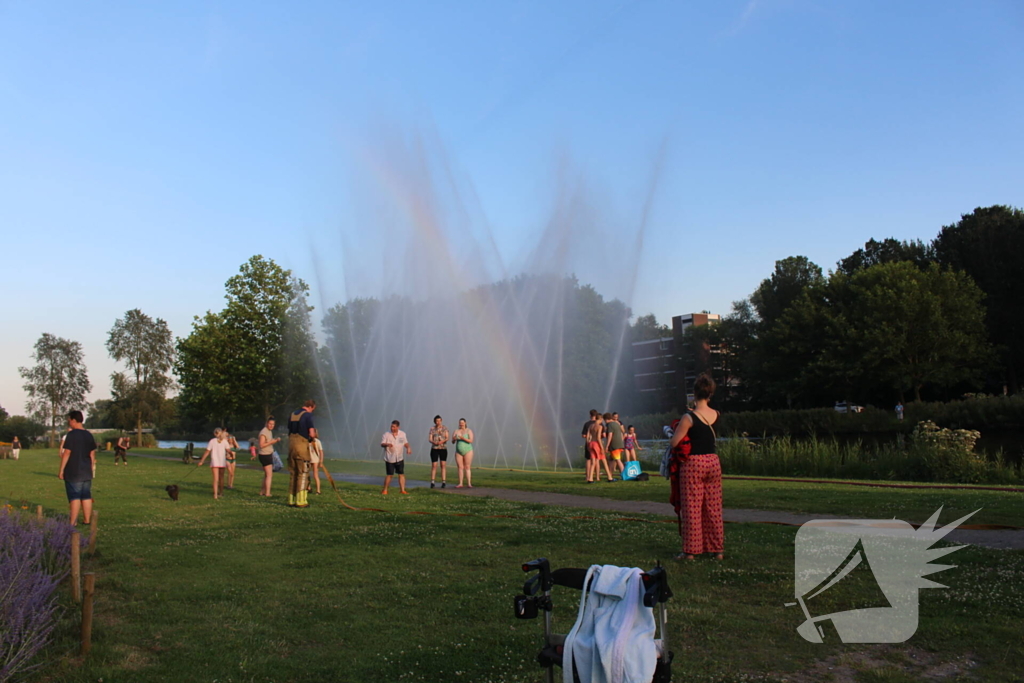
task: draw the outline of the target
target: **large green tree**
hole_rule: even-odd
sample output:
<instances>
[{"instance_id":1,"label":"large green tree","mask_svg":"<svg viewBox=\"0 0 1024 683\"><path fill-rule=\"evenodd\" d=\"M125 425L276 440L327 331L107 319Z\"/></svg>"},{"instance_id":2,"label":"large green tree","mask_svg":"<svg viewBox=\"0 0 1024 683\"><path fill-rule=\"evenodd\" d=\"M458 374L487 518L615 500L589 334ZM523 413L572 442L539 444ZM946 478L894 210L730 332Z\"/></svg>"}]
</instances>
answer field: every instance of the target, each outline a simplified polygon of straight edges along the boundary
<instances>
[{"instance_id":1,"label":"large green tree","mask_svg":"<svg viewBox=\"0 0 1024 683\"><path fill-rule=\"evenodd\" d=\"M36 441L46 433L47 429L45 425L29 417L14 415L0 422L0 441L10 443L16 435L25 448L31 447Z\"/></svg>"},{"instance_id":2,"label":"large green tree","mask_svg":"<svg viewBox=\"0 0 1024 683\"><path fill-rule=\"evenodd\" d=\"M55 447L58 424L69 410L86 408L86 395L91 389L80 343L45 333L35 343L33 357L35 365L31 367L19 367L19 373L25 381L23 387L29 397L26 407L29 412L50 427L50 447Z\"/></svg>"},{"instance_id":3,"label":"large green tree","mask_svg":"<svg viewBox=\"0 0 1024 683\"><path fill-rule=\"evenodd\" d=\"M672 331L670 327L666 325L658 323L656 317L653 313L637 317L632 325L631 340L634 342L655 340L672 336Z\"/></svg>"},{"instance_id":4,"label":"large green tree","mask_svg":"<svg viewBox=\"0 0 1024 683\"><path fill-rule=\"evenodd\" d=\"M270 259L257 255L241 266L240 272L226 282L226 306L222 311L195 318L190 335L179 340L175 371L182 388L180 401L187 412L227 424L234 420L249 422L265 418L278 409L319 393L316 375L316 346L310 327L307 285Z\"/></svg>"},{"instance_id":5,"label":"large green tree","mask_svg":"<svg viewBox=\"0 0 1024 683\"><path fill-rule=\"evenodd\" d=\"M991 341L996 345L1000 355L1003 378L1013 393L1019 392L1024 378L1024 276L1024 213L1021 209L998 205L985 208L977 208L970 214L963 215L957 223L943 227L933 243L939 262L967 273L986 295L986 323Z\"/></svg>"},{"instance_id":6,"label":"large green tree","mask_svg":"<svg viewBox=\"0 0 1024 683\"><path fill-rule=\"evenodd\" d=\"M909 390L918 401L925 386L942 388L977 380L990 358L990 348L985 338L983 294L968 276L933 265L922 270L911 262L882 263L850 274L835 273L827 282L810 289L784 316L782 353L802 360L803 368L797 378L802 387L816 386L828 387L839 396L864 395L883 387L901 393Z\"/></svg>"},{"instance_id":7,"label":"large green tree","mask_svg":"<svg viewBox=\"0 0 1024 683\"><path fill-rule=\"evenodd\" d=\"M825 281L821 268L804 256L794 256L776 261L773 274L763 281L751 296L750 300L761 322L769 326L779 319L790 305L799 298L806 288L819 284Z\"/></svg>"},{"instance_id":8,"label":"large green tree","mask_svg":"<svg viewBox=\"0 0 1024 683\"><path fill-rule=\"evenodd\" d=\"M838 262L838 270L848 275L858 271L878 264L908 261L923 268L936 260L933 247L919 240L900 241L890 237L880 241L872 239L865 243L864 247Z\"/></svg>"},{"instance_id":9,"label":"large green tree","mask_svg":"<svg viewBox=\"0 0 1024 683\"><path fill-rule=\"evenodd\" d=\"M169 373L173 363L175 350L172 334L166 322L160 318L154 319L136 308L126 312L123 318L117 319L109 333L106 345L111 358L127 365L127 372L114 372L111 377L114 414L119 423L131 425L135 429L137 446L141 446L143 424L158 419L166 401L166 394L172 383Z\"/></svg>"}]
</instances>

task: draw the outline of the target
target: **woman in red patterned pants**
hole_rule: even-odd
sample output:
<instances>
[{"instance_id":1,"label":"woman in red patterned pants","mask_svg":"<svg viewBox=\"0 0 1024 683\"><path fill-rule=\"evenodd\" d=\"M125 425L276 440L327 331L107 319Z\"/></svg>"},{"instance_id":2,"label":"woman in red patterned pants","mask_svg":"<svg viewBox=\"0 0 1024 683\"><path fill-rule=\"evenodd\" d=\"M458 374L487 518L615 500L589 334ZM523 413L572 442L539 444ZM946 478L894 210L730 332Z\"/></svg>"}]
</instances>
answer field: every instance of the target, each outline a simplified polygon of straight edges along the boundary
<instances>
[{"instance_id":1,"label":"woman in red patterned pants","mask_svg":"<svg viewBox=\"0 0 1024 683\"><path fill-rule=\"evenodd\" d=\"M671 440L673 452L672 483L672 501L679 518L679 527L682 540L682 552L676 559L692 560L697 555L709 553L719 560L723 559L724 535L722 509L721 466L716 452L716 435L713 426L719 418L719 412L707 406L716 388L714 380L706 373L696 379L694 386L695 408L682 416Z\"/></svg>"}]
</instances>

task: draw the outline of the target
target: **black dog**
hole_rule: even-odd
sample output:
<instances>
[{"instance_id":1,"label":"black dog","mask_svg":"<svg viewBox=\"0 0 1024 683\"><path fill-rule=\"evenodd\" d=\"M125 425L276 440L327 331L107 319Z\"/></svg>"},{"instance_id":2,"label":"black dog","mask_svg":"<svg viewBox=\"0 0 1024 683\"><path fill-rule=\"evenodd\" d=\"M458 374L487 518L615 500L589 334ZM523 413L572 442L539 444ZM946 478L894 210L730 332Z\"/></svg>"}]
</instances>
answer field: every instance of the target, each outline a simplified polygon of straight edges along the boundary
<instances>
[{"instance_id":1,"label":"black dog","mask_svg":"<svg viewBox=\"0 0 1024 683\"><path fill-rule=\"evenodd\" d=\"M172 500L177 501L178 499L179 489L177 485L171 484L173 485L168 485L165 489Z\"/></svg>"}]
</instances>

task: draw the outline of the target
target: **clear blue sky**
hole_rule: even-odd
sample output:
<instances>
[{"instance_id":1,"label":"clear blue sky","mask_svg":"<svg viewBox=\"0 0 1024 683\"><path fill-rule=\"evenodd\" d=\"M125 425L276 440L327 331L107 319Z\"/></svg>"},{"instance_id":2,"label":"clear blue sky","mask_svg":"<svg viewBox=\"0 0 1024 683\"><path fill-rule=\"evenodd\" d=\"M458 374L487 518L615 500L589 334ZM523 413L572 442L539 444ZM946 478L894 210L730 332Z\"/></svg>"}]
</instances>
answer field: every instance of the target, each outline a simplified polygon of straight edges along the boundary
<instances>
[{"instance_id":1,"label":"clear blue sky","mask_svg":"<svg viewBox=\"0 0 1024 683\"><path fill-rule=\"evenodd\" d=\"M361 135L383 119L398 130L424 130L441 141L453 165L472 182L501 249L511 249L545 221L551 206L550 181L564 152L616 208L616 216L635 223L657 147L667 136L668 154L650 224L633 310L665 318L703 308L722 313L769 274L776 259L801 253L827 268L872 237L929 238L977 205L1024 204L1024 4L1016 1L839 3L805 0L394 3L122 2L0 2L0 237L3 319L0 323L0 406L21 414L25 401L18 373L42 331L82 341L94 388L91 399L108 396L112 365L102 344L113 321L131 307L167 319L176 335L187 334L192 316L222 305L223 283L249 255L263 252L317 285L310 248L361 229L352 193ZM324 300L348 293L333 287Z\"/></svg>"}]
</instances>

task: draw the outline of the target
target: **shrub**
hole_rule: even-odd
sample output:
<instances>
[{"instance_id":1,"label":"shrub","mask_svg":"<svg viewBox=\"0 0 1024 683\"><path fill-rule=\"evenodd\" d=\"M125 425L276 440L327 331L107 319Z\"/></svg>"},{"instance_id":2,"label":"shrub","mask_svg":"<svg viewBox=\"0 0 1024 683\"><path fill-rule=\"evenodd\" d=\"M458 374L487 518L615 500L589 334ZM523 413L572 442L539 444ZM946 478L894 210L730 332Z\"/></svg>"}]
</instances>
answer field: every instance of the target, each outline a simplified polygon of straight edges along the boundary
<instances>
[{"instance_id":1,"label":"shrub","mask_svg":"<svg viewBox=\"0 0 1024 683\"><path fill-rule=\"evenodd\" d=\"M10 505L0 507L0 683L22 677L41 663L36 661L36 656L48 643L57 620L59 608L56 599L56 587L70 570L70 539L73 529L66 519L46 519L42 521L19 513Z\"/></svg>"},{"instance_id":2,"label":"shrub","mask_svg":"<svg viewBox=\"0 0 1024 683\"><path fill-rule=\"evenodd\" d=\"M933 422L927 420L918 423L911 436L912 448L919 452L926 470L938 481L949 481L967 483L973 483L981 480L987 468L987 462L974 451L975 444L982 434L974 430L941 428Z\"/></svg>"}]
</instances>

